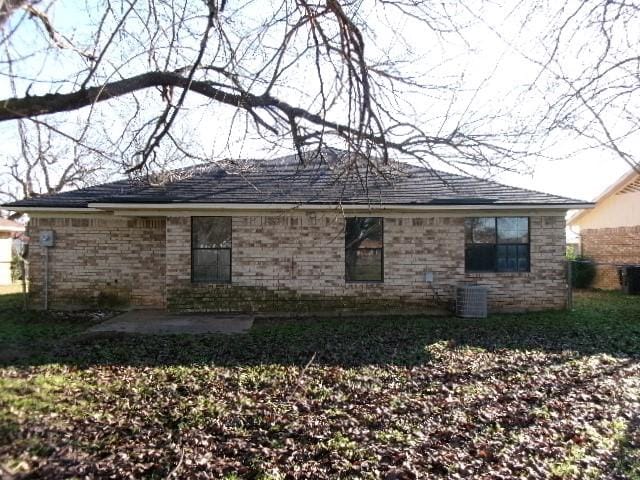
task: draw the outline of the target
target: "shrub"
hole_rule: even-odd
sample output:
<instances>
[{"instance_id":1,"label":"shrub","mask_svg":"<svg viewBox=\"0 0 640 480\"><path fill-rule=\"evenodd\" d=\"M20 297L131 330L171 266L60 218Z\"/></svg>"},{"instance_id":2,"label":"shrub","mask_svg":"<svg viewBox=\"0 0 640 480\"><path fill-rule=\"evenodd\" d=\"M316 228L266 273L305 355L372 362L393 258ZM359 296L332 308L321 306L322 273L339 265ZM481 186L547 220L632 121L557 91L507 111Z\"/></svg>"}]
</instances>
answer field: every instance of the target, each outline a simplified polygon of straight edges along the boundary
<instances>
[{"instance_id":1,"label":"shrub","mask_svg":"<svg viewBox=\"0 0 640 480\"><path fill-rule=\"evenodd\" d=\"M11 270L11 278L12 282L16 282L22 279L22 270L21 266L23 259L19 256L14 254L12 257L10 266Z\"/></svg>"},{"instance_id":2,"label":"shrub","mask_svg":"<svg viewBox=\"0 0 640 480\"><path fill-rule=\"evenodd\" d=\"M575 259L570 259L571 271L572 287L577 288L590 288L596 274L596 267L592 260L586 257L580 256L576 256Z\"/></svg>"},{"instance_id":3,"label":"shrub","mask_svg":"<svg viewBox=\"0 0 640 480\"><path fill-rule=\"evenodd\" d=\"M578 249L576 245L574 244L569 244L569 242L566 246L566 258L569 260L574 260L577 258L578 254Z\"/></svg>"}]
</instances>

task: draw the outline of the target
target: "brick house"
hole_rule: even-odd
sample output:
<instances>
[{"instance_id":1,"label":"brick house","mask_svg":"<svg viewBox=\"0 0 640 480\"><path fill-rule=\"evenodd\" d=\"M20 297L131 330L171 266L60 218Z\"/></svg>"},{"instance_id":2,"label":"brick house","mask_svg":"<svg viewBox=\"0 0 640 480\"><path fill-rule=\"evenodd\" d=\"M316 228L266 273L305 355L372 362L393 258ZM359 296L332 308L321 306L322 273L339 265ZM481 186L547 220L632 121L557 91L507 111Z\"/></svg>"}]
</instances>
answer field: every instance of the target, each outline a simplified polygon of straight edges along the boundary
<instances>
[{"instance_id":1,"label":"brick house","mask_svg":"<svg viewBox=\"0 0 640 480\"><path fill-rule=\"evenodd\" d=\"M115 299L135 307L160 307L183 311L287 311L411 309L452 300L457 284L471 282L489 286L489 308L494 311L532 310L564 307L566 295L565 266L565 214L568 209L590 207L583 202L399 163L386 167L395 171L383 177L369 172L368 178L340 170L339 152L328 150L320 158L308 159L302 167L294 157L252 164L249 169L209 167L184 170L163 185L122 181L12 203L5 207L30 214L28 230L32 239L53 231L53 247L44 247L34 240L30 248L32 302L42 306L45 286L51 306L78 306Z\"/></svg>"},{"instance_id":2,"label":"brick house","mask_svg":"<svg viewBox=\"0 0 640 480\"><path fill-rule=\"evenodd\" d=\"M601 264L596 267L596 275L593 287L605 289L620 289L617 269L617 265L640 265L640 173L631 170L594 199L595 205L594 209L578 211L568 219L568 229L577 235L579 240L579 252Z\"/></svg>"}]
</instances>

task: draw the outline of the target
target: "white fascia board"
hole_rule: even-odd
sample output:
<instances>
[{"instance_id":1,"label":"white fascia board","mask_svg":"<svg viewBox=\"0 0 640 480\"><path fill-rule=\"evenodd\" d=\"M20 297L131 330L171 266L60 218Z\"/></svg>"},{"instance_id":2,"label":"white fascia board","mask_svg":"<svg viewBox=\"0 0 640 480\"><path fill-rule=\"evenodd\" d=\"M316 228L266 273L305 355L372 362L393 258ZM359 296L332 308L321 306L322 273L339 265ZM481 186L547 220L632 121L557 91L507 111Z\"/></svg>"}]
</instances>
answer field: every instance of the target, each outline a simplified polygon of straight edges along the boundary
<instances>
[{"instance_id":1,"label":"white fascia board","mask_svg":"<svg viewBox=\"0 0 640 480\"><path fill-rule=\"evenodd\" d=\"M535 210L541 209L546 210L561 210L593 208L593 204L588 203L566 204L487 204L465 205L352 205L326 204L257 204L197 203L153 204L90 203L89 207L94 211L106 210L113 211L122 211L133 210L142 211L209 210L254 211L326 210L357 211L432 211L455 210Z\"/></svg>"},{"instance_id":2,"label":"white fascia board","mask_svg":"<svg viewBox=\"0 0 640 480\"><path fill-rule=\"evenodd\" d=\"M78 207L2 207L8 210L23 213L53 212L66 213L74 212L81 213L100 212L101 210L96 208Z\"/></svg>"},{"instance_id":3,"label":"white fascia board","mask_svg":"<svg viewBox=\"0 0 640 480\"><path fill-rule=\"evenodd\" d=\"M597 207L597 203L593 203L588 207L584 207L580 208L576 207L572 207L571 210L576 210L568 216L567 221L567 225L572 225L576 224L578 220L584 216L588 211Z\"/></svg>"},{"instance_id":4,"label":"white fascia board","mask_svg":"<svg viewBox=\"0 0 640 480\"><path fill-rule=\"evenodd\" d=\"M13 211L28 213L35 217L45 217L57 214L90 214L141 215L154 213L162 215L170 212L207 211L250 212L270 211L274 212L297 211L328 211L361 212L381 211L396 212L432 212L455 211L498 211L549 210L564 211L572 209L591 209L595 205L588 203L556 205L552 204L532 204L508 205L504 204L450 205L349 205L323 204L227 204L213 203L151 204L91 203L86 207L17 207Z\"/></svg>"},{"instance_id":5,"label":"white fascia board","mask_svg":"<svg viewBox=\"0 0 640 480\"><path fill-rule=\"evenodd\" d=\"M0 232L23 232L25 231L25 227L4 226L0 226Z\"/></svg>"}]
</instances>

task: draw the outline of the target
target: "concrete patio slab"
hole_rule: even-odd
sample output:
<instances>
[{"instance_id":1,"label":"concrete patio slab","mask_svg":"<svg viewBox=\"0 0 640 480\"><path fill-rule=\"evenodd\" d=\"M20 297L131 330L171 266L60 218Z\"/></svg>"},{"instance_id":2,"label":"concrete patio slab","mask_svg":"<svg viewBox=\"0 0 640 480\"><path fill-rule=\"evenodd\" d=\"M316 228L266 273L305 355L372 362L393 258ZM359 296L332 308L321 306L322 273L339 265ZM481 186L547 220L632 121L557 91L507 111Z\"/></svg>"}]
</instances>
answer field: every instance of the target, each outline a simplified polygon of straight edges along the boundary
<instances>
[{"instance_id":1,"label":"concrete patio slab","mask_svg":"<svg viewBox=\"0 0 640 480\"><path fill-rule=\"evenodd\" d=\"M161 310L132 310L105 321L90 328L88 332L98 333L107 332L117 332L147 334L195 334L218 333L229 334L246 332L251 328L254 319L253 315L215 314L208 313L198 314L179 314L171 313Z\"/></svg>"}]
</instances>

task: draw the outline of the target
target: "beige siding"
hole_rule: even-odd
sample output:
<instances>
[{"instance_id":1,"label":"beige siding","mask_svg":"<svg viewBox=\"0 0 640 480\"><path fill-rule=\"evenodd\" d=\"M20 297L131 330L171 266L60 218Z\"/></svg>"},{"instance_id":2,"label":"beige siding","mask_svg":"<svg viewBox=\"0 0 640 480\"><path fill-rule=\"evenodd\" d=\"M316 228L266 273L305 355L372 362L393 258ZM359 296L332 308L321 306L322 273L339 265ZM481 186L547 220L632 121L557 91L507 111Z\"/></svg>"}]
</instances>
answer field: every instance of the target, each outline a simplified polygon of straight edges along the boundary
<instances>
[{"instance_id":1,"label":"beige siding","mask_svg":"<svg viewBox=\"0 0 640 480\"><path fill-rule=\"evenodd\" d=\"M612 228L636 226L640 225L640 192L636 191L619 192L608 197L602 200L592 209L585 212L573 225L578 227L581 232L588 229Z\"/></svg>"}]
</instances>

